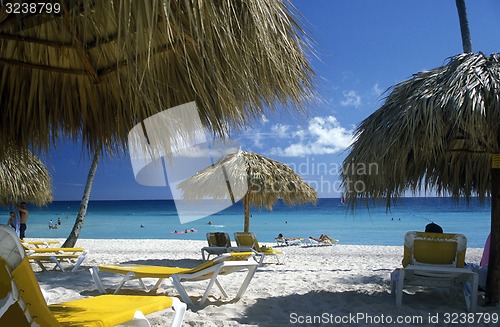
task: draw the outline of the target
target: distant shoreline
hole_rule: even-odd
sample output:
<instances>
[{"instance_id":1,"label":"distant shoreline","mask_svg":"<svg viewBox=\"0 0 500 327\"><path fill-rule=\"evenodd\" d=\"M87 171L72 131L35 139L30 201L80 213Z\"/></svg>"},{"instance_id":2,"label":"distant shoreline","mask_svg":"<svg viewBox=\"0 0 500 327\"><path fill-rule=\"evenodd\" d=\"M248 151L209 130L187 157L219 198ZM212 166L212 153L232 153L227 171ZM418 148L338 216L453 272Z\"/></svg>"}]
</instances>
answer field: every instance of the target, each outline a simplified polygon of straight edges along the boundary
<instances>
[{"instance_id":1,"label":"distant shoreline","mask_svg":"<svg viewBox=\"0 0 500 327\"><path fill-rule=\"evenodd\" d=\"M96 202L105 202L109 201L113 202L124 201L174 201L174 199L93 199L89 201L89 203ZM398 200L411 199L438 199L449 200L454 199L450 196L404 196L393 200L398 201ZM51 203L62 202L75 202L80 203L82 199L76 199L74 200L55 200ZM319 200L338 199L340 202L341 195L333 197L320 197ZM472 201L479 201L479 197L471 197ZM380 203L385 203L385 198L380 199ZM465 201L465 198L459 198L459 202ZM359 203L365 203L365 199L361 199ZM372 203L371 200L369 200L369 203ZM486 202L488 202L486 198Z\"/></svg>"}]
</instances>

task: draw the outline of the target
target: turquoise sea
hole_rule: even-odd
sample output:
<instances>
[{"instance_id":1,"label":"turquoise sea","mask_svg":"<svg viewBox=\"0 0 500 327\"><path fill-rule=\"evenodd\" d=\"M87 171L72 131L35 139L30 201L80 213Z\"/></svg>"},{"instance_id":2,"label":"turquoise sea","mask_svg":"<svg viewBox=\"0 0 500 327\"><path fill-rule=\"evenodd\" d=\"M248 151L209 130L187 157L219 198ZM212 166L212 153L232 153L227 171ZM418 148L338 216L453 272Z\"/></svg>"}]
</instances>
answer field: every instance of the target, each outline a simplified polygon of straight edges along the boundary
<instances>
[{"instance_id":1,"label":"turquoise sea","mask_svg":"<svg viewBox=\"0 0 500 327\"><path fill-rule=\"evenodd\" d=\"M414 230L422 230L430 220L442 226L445 232L466 234L468 241L468 246L482 248L490 229L490 205L473 201L468 205L464 200L457 203L448 198L402 198L387 212L384 205L367 207L364 203L353 210L340 205L340 199L331 198L319 200L318 205L288 206L281 203L276 204L272 211L251 207L250 230L256 233L259 240L272 243L279 232L288 237L301 237L318 236L323 233L340 240L341 244L372 245L402 245L405 231ZM204 240L207 231L224 231L230 233L243 230L243 208L240 202L215 215L185 224L180 224L173 200L143 200L139 201L90 201L81 237L93 239L193 239ZM80 201L57 201L45 207L30 206L27 234L27 238L66 238L72 228L80 205ZM51 218L56 223L59 216L62 224L56 229L48 229L48 223ZM172 234L174 230L181 231L187 229L197 229L196 233ZM2 218L6 223L9 211L6 207ZM210 220L214 225L207 225Z\"/></svg>"}]
</instances>

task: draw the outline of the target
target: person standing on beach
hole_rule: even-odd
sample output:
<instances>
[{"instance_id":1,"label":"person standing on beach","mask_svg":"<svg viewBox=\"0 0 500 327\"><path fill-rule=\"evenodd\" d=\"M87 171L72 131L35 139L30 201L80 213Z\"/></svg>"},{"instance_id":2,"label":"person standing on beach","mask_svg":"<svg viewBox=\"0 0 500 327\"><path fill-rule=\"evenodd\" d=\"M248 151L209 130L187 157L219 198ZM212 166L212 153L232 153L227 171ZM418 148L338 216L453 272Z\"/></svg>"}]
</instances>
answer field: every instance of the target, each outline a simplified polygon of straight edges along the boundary
<instances>
[{"instance_id":1,"label":"person standing on beach","mask_svg":"<svg viewBox=\"0 0 500 327\"><path fill-rule=\"evenodd\" d=\"M26 202L21 202L20 206L17 206L17 208L20 212L20 239L23 243L25 237L25 233L27 226L27 220L29 215L29 211L28 211L26 206Z\"/></svg>"}]
</instances>

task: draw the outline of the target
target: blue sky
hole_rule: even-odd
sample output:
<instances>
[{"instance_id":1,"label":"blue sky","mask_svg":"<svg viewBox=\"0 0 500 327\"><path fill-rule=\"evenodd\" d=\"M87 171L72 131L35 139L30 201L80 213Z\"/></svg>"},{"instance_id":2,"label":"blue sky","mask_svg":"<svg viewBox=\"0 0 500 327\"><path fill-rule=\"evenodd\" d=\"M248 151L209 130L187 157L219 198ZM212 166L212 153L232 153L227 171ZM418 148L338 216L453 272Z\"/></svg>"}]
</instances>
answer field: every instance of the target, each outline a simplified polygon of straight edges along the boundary
<instances>
[{"instance_id":1,"label":"blue sky","mask_svg":"<svg viewBox=\"0 0 500 327\"><path fill-rule=\"evenodd\" d=\"M338 172L355 127L382 104L384 91L398 82L410 78L413 73L443 65L447 58L462 52L462 44L457 12L454 0L370 0L291 0L306 19L306 27L316 43L314 47L317 58L310 58L317 75L317 89L320 97L315 105L310 108L306 116L300 116L284 108L253 123L251 128L233 135L244 149L256 152L289 164L324 197L339 197ZM170 195L168 188L141 186L135 182L129 157L116 158L102 158L94 183L91 199L96 200L119 199L168 199ZM63 142L43 158L53 177L54 200L81 200L90 164L90 159L80 144ZM496 0L466 0L473 51L487 53L500 52L500 1Z\"/></svg>"}]
</instances>

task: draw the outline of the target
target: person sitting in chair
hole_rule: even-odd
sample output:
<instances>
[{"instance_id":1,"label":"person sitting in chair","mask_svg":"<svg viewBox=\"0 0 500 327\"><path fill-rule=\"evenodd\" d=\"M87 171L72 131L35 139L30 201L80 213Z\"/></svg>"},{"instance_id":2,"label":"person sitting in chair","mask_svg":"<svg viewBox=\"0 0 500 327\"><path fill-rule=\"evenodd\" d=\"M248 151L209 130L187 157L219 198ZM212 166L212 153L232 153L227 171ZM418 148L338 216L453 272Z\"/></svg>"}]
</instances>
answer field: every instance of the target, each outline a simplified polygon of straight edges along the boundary
<instances>
[{"instance_id":1,"label":"person sitting in chair","mask_svg":"<svg viewBox=\"0 0 500 327\"><path fill-rule=\"evenodd\" d=\"M435 222L430 222L432 223L427 224L425 228L425 232L434 233L443 233L443 231L442 227L437 224L433 223Z\"/></svg>"}]
</instances>

